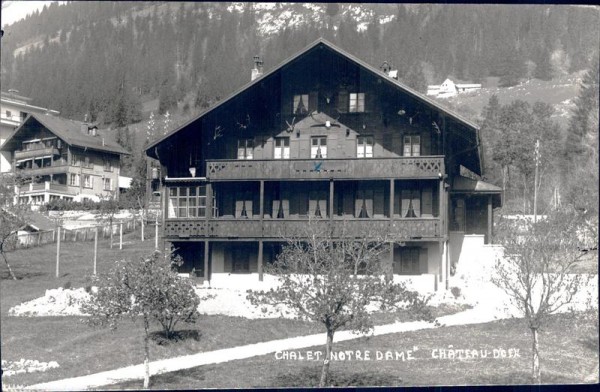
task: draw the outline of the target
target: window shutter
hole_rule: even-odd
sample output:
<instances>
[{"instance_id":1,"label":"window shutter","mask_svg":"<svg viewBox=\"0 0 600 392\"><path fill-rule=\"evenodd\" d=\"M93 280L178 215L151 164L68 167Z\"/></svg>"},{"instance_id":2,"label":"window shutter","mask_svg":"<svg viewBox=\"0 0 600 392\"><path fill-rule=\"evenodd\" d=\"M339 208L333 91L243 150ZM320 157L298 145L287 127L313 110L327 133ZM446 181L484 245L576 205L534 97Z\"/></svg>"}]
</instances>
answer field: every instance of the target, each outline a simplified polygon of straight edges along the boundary
<instances>
[{"instance_id":1,"label":"window shutter","mask_svg":"<svg viewBox=\"0 0 600 392\"><path fill-rule=\"evenodd\" d=\"M431 133L429 132L423 132L421 135L421 155L432 155L431 152Z\"/></svg>"},{"instance_id":2,"label":"window shutter","mask_svg":"<svg viewBox=\"0 0 600 392\"><path fill-rule=\"evenodd\" d=\"M374 93L370 93L368 92L364 94L365 103L363 104L365 105L364 110L366 112L371 112L375 110L377 106L376 103L376 97Z\"/></svg>"},{"instance_id":3,"label":"window shutter","mask_svg":"<svg viewBox=\"0 0 600 392\"><path fill-rule=\"evenodd\" d=\"M349 93L346 91L340 91L338 95L338 111L341 113L346 113L348 112L349 102Z\"/></svg>"},{"instance_id":4,"label":"window shutter","mask_svg":"<svg viewBox=\"0 0 600 392\"><path fill-rule=\"evenodd\" d=\"M308 108L309 112L311 112L317 110L318 110L318 92L316 91L314 91L309 93L309 97Z\"/></svg>"},{"instance_id":5,"label":"window shutter","mask_svg":"<svg viewBox=\"0 0 600 392\"><path fill-rule=\"evenodd\" d=\"M422 216L430 217L433 216L432 201L432 191L431 187L428 186L422 189Z\"/></svg>"},{"instance_id":6,"label":"window shutter","mask_svg":"<svg viewBox=\"0 0 600 392\"><path fill-rule=\"evenodd\" d=\"M379 186L375 189L374 196L374 216L383 217L384 213L384 209L386 205L384 202L384 192L385 194L383 187Z\"/></svg>"}]
</instances>

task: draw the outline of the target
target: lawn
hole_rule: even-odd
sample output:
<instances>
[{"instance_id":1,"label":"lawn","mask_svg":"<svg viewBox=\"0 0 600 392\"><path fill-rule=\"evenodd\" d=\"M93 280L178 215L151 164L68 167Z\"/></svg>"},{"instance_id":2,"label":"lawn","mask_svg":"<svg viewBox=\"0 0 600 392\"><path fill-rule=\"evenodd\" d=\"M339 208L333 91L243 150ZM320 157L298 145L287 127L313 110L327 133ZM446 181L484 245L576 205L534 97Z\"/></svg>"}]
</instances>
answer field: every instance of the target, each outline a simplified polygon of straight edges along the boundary
<instances>
[{"instance_id":1,"label":"lawn","mask_svg":"<svg viewBox=\"0 0 600 392\"><path fill-rule=\"evenodd\" d=\"M19 280L12 281L4 264L0 263L0 325L2 360L17 361L23 358L45 362L56 361L61 367L44 372L14 375L3 380L8 383L25 385L90 374L143 362L143 330L141 325L135 325L127 321L117 330L91 328L84 323L82 317L10 317L6 314L12 306L43 296L46 290L61 287L82 287L89 284L88 276L92 273L93 242L80 243L66 242L61 244L60 277L55 279L56 245L52 244L8 253L8 258ZM278 319L251 319L215 315L203 317L194 325L180 325L180 329L188 329L185 334L188 338L179 342L159 345L155 343L151 345L151 361L160 359L283 338L324 332L320 325L296 320ZM139 233L131 233L124 236L125 245L121 252L116 245L111 251L107 241L100 241L97 269L99 273L107 271L116 259L139 257L151 251L154 245L154 240L139 241ZM375 314L375 323L382 324L410 318L402 312L394 314ZM442 307L433 311L438 316L463 310L460 308ZM155 325L153 329L158 332L159 326Z\"/></svg>"},{"instance_id":2,"label":"lawn","mask_svg":"<svg viewBox=\"0 0 600 392\"><path fill-rule=\"evenodd\" d=\"M531 337L523 320L512 319L482 324L431 329L352 340L334 345L334 352L349 350L364 352L370 351L370 360L331 361L331 386L394 386L526 384L530 383L531 350ZM286 387L317 386L322 362L318 361L277 359L280 353L215 365L204 366L153 377L151 388L158 389ZM598 330L592 321L579 315L560 315L551 317L548 327L540 333L540 349L543 383L582 383L589 376L597 373L598 357ZM439 349L454 349L489 350L488 358L439 359ZM109 388L139 388L143 385L137 381L113 385ZM377 360L377 351L384 353L389 350L394 356L394 360ZM416 349L410 355L415 359L402 361L401 357L395 358L396 352L401 353L407 358L407 351ZM506 349L506 358L494 358L494 349ZM298 350L306 357L308 351L324 351L323 346ZM508 353L516 354L512 349L518 349L518 357L509 358Z\"/></svg>"}]
</instances>

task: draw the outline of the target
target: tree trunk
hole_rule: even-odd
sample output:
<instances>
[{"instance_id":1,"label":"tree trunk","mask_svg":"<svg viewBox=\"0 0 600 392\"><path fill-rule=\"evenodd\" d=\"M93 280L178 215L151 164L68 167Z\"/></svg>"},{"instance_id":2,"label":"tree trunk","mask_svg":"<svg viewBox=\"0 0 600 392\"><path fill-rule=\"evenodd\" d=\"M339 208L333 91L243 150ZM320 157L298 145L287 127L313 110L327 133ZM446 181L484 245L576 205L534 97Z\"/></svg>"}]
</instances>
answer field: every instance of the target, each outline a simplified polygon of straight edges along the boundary
<instances>
[{"instance_id":1,"label":"tree trunk","mask_svg":"<svg viewBox=\"0 0 600 392\"><path fill-rule=\"evenodd\" d=\"M539 347L538 340L538 332L536 327L531 329L533 335L532 350L533 355L532 362L532 376L534 384L539 384L541 380L540 371Z\"/></svg>"},{"instance_id":2,"label":"tree trunk","mask_svg":"<svg viewBox=\"0 0 600 392\"><path fill-rule=\"evenodd\" d=\"M11 277L12 277L13 280L17 280L17 279L4 253L4 251L0 251L1 254L2 252L2 255Z\"/></svg>"},{"instance_id":3,"label":"tree trunk","mask_svg":"<svg viewBox=\"0 0 600 392\"><path fill-rule=\"evenodd\" d=\"M327 334L326 352L324 357L322 371L320 380L319 387L324 387L328 380L328 376L330 364L331 354L333 344L333 340L334 332L332 331L328 331Z\"/></svg>"},{"instance_id":4,"label":"tree trunk","mask_svg":"<svg viewBox=\"0 0 600 392\"><path fill-rule=\"evenodd\" d=\"M150 380L149 357L149 335L148 331L149 327L149 323L147 318L145 318L144 321L145 334L144 341L144 363L145 371L143 385L144 389L149 389Z\"/></svg>"},{"instance_id":5,"label":"tree trunk","mask_svg":"<svg viewBox=\"0 0 600 392\"><path fill-rule=\"evenodd\" d=\"M142 209L141 220L141 240L143 243L145 234L144 232L145 226L144 217L144 213Z\"/></svg>"}]
</instances>

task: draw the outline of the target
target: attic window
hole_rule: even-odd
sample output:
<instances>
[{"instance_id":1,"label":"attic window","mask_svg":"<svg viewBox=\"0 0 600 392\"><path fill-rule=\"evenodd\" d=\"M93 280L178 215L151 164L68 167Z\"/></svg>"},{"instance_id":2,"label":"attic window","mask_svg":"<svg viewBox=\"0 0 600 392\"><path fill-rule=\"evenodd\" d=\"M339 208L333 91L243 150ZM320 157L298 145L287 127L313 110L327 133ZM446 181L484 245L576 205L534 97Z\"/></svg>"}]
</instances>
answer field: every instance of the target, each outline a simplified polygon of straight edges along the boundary
<instances>
[{"instance_id":1,"label":"attic window","mask_svg":"<svg viewBox=\"0 0 600 392\"><path fill-rule=\"evenodd\" d=\"M294 95L293 108L293 113L296 114L304 114L308 112L309 104L309 94L300 94L298 95Z\"/></svg>"},{"instance_id":2,"label":"attic window","mask_svg":"<svg viewBox=\"0 0 600 392\"><path fill-rule=\"evenodd\" d=\"M363 93L350 93L349 96L349 112L352 113L365 112L365 94Z\"/></svg>"}]
</instances>

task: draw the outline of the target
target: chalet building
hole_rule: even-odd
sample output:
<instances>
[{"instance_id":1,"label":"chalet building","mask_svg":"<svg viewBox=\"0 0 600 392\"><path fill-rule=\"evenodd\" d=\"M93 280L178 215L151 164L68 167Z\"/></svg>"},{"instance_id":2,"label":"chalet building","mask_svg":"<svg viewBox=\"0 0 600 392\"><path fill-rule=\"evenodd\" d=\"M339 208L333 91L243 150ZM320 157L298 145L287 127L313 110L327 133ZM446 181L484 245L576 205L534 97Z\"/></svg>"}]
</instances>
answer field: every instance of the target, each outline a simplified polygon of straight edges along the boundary
<instances>
[{"instance_id":1,"label":"chalet building","mask_svg":"<svg viewBox=\"0 0 600 392\"><path fill-rule=\"evenodd\" d=\"M440 85L429 85L427 91L427 95L435 96L439 98L443 98L452 97L460 94L472 92L480 90L483 86L480 84L454 83L451 79L447 79Z\"/></svg>"},{"instance_id":2,"label":"chalet building","mask_svg":"<svg viewBox=\"0 0 600 392\"><path fill-rule=\"evenodd\" d=\"M31 98L25 97L18 95L18 91L12 89L7 92L0 92L0 148L11 133L24 121L28 114L35 113L41 114L46 113L58 115L58 111L48 109L36 106L30 104ZM7 173L11 171L12 156L10 151L0 151L0 173Z\"/></svg>"},{"instance_id":3,"label":"chalet building","mask_svg":"<svg viewBox=\"0 0 600 392\"><path fill-rule=\"evenodd\" d=\"M184 260L182 272L193 270L212 282L219 279L263 279L263 266L276 258L285 236L298 232L311 221L358 238L374 231L388 234L391 253L384 258L395 275L429 275L431 282L447 282L451 263L458 260L464 236L474 235L487 243L492 241L493 209L500 206L500 188L476 179L461 176L461 172L470 172L474 178L483 173L478 127L387 75L321 38L272 70L257 77L186 124L157 140L147 148L146 155L160 161L163 198L164 239L175 247ZM263 73L259 59L252 75Z\"/></svg>"},{"instance_id":4,"label":"chalet building","mask_svg":"<svg viewBox=\"0 0 600 392\"><path fill-rule=\"evenodd\" d=\"M118 196L120 164L120 156L129 153L117 144L106 140L96 126L87 123L64 119L56 116L41 114L32 114L27 116L23 123L9 135L4 144L0 147L0 151L9 151L13 157L13 173L21 178L22 185L17 186L16 193L19 202L40 205L55 199L79 200L83 198L97 200L101 197Z\"/></svg>"}]
</instances>

